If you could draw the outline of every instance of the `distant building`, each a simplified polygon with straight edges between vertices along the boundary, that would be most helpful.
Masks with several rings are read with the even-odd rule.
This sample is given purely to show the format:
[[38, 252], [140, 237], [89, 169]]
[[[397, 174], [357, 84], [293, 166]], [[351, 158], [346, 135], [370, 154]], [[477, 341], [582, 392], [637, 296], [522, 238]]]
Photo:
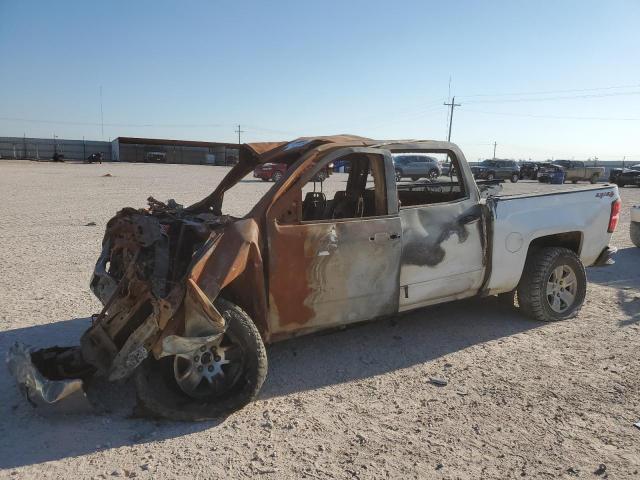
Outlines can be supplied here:
[[231, 165], [237, 163], [239, 154], [238, 145], [233, 143], [207, 142], [164, 139], [156, 139], [125, 137], [119, 137], [111, 142], [111, 154], [113, 161], [129, 162], [190, 164]]

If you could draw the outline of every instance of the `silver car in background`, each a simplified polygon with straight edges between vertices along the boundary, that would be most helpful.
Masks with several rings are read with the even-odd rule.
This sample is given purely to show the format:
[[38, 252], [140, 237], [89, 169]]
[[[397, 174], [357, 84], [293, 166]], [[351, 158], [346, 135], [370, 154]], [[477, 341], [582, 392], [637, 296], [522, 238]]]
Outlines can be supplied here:
[[410, 178], [415, 181], [421, 178], [428, 178], [433, 179], [439, 177], [442, 173], [442, 168], [440, 162], [435, 158], [427, 155], [413, 154], [400, 154], [392, 156], [395, 170], [396, 181], [400, 181], [404, 178]]

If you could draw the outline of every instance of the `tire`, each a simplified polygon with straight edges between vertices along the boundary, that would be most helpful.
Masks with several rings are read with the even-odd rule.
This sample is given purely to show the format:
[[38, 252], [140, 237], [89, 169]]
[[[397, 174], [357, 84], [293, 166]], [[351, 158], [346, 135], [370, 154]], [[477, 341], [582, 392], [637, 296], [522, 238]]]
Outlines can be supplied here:
[[519, 174], [514, 173], [513, 175], [512, 173], [511, 180], [510, 178], [511, 183], [517, 183], [519, 179], [520, 179]]
[[436, 169], [431, 169], [429, 173], [428, 178], [433, 179], [437, 179], [440, 175], [439, 171]]
[[495, 174], [492, 172], [491, 172], [487, 174], [486, 179], [489, 181], [491, 181], [495, 179]]
[[590, 183], [592, 184], [596, 184], [598, 181], [598, 175], [592, 175], [590, 178]]
[[620, 188], [626, 187], [625, 186], [626, 184], [624, 182], [618, 181], [617, 180], [616, 185]]
[[281, 172], [277, 171], [272, 174], [271, 179], [273, 182], [277, 182], [281, 179], [283, 178], [283, 174]]
[[401, 170], [396, 170], [395, 173], [396, 182], [400, 182], [402, 179], [403, 178], [403, 174]]
[[[534, 320], [549, 322], [563, 320], [575, 317], [580, 310], [584, 302], [586, 294], [586, 274], [584, 266], [578, 256], [572, 251], [566, 248], [558, 247], [547, 247], [529, 253], [521, 279], [517, 288], [517, 295], [519, 306], [523, 313]], [[549, 291], [551, 286], [562, 288], [562, 281], [559, 286], [552, 278], [558, 278], [556, 274], [562, 266], [562, 274], [559, 278], [565, 282], [572, 280], [570, 276], [562, 277], [567, 269], [573, 273], [575, 286], [572, 293], [569, 288], [557, 292]], [[571, 303], [565, 301], [573, 292], [573, 298]], [[554, 299], [552, 304], [550, 298]]]
[[632, 242], [635, 246], [640, 248], [640, 222], [632, 222], [634, 221], [630, 222], [630, 237]]
[[174, 374], [175, 356], [165, 357], [159, 360], [149, 356], [135, 372], [135, 382], [139, 403], [144, 413], [179, 421], [197, 421], [221, 417], [245, 406], [256, 397], [267, 375], [268, 364], [265, 347], [256, 326], [248, 315], [238, 306], [219, 297], [215, 302], [216, 307], [226, 320], [228, 325], [225, 337], [233, 338], [241, 349], [240, 370], [228, 391], [208, 397], [202, 395], [192, 396], [185, 393], [179, 385]]

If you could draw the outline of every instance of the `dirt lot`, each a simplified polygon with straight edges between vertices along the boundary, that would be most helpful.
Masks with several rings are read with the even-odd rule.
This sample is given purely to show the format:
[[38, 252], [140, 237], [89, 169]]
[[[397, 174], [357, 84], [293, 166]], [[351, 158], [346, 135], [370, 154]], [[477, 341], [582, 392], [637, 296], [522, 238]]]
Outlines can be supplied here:
[[[640, 420], [640, 249], [632, 248], [628, 238], [629, 206], [640, 201], [639, 188], [623, 188], [624, 216], [612, 243], [620, 248], [617, 265], [604, 269], [590, 269], [587, 302], [579, 318], [564, 323], [540, 324], [524, 319], [492, 298], [448, 304], [338, 332], [284, 342], [269, 348], [270, 372], [259, 400], [223, 421], [185, 424], [131, 418], [134, 394], [129, 384], [96, 387], [104, 413], [43, 419], [22, 399], [6, 369], [0, 370], [0, 477], [21, 478], [220, 478], [598, 478], [638, 478], [640, 474], [640, 430], [632, 425]], [[74, 344], [100, 306], [87, 287], [106, 221], [122, 206], [145, 206], [147, 195], [189, 203], [211, 191], [227, 170], [221, 167], [129, 164], [80, 165], [1, 161], [0, 166], [0, 355], [17, 339], [35, 345]], [[243, 214], [271, 184], [248, 179], [226, 197], [227, 213]], [[506, 186], [508, 192], [554, 187], [525, 182]], [[442, 388], [428, 383], [431, 376], [445, 377], [449, 383]]]

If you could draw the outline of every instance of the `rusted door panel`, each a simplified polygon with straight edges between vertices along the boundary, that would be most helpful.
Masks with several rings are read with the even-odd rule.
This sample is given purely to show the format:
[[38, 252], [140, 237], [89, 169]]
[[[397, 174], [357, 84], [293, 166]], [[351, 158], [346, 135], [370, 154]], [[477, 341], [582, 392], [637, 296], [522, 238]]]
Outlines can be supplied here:
[[283, 336], [298, 329], [312, 330], [356, 322], [396, 313], [398, 309], [399, 275], [401, 248], [401, 225], [400, 218], [396, 215], [369, 219], [353, 219], [309, 224], [285, 225], [271, 224], [269, 231], [269, 317], [273, 334]]
[[458, 202], [445, 204], [437, 204], [400, 210], [403, 232], [403, 248], [400, 278], [401, 289], [399, 302], [401, 311], [435, 302], [447, 297], [458, 298], [475, 294], [481, 285], [484, 271], [483, 233], [479, 207], [474, 200], [469, 199]]

